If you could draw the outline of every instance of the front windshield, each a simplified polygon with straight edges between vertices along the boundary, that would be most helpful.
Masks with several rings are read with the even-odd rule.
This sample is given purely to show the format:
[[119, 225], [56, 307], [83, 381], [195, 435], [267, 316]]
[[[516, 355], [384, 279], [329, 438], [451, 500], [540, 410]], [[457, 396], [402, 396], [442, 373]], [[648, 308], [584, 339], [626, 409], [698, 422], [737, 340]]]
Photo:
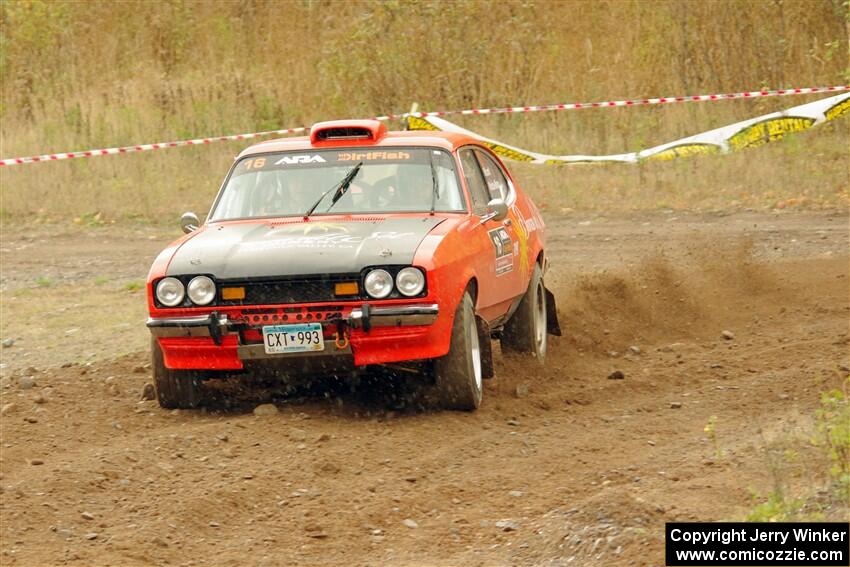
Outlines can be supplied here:
[[[342, 149], [268, 154], [242, 159], [235, 167], [211, 215], [211, 221], [256, 217], [303, 216], [323, 193], [337, 186], [358, 163], [363, 163], [347, 190], [333, 205], [333, 190], [315, 208], [313, 215], [403, 212], [428, 212], [433, 209], [438, 212], [456, 212], [466, 210], [450, 152], [429, 148], [387, 148], [383, 149]], [[434, 174], [437, 181], [437, 195], [434, 195]]]

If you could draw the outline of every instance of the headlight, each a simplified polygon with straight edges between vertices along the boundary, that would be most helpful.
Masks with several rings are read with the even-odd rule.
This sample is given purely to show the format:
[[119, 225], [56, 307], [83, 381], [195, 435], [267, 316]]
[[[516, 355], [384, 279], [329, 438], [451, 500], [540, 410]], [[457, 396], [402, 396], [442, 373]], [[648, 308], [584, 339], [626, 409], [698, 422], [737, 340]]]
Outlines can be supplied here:
[[198, 305], [206, 305], [212, 302], [215, 297], [216, 289], [214, 282], [208, 276], [197, 276], [192, 279], [188, 285], [188, 295], [192, 302]]
[[164, 305], [169, 307], [173, 307], [179, 304], [183, 301], [185, 294], [184, 286], [180, 280], [172, 277], [163, 278], [157, 285], [156, 292], [157, 299]]
[[418, 268], [408, 267], [399, 271], [396, 277], [396, 286], [400, 293], [409, 297], [415, 296], [421, 293], [424, 288], [425, 282], [425, 278], [423, 274]]
[[387, 297], [392, 292], [393, 286], [393, 278], [388, 272], [382, 269], [376, 269], [369, 272], [365, 279], [365, 288], [367, 292], [371, 297], [379, 299]]

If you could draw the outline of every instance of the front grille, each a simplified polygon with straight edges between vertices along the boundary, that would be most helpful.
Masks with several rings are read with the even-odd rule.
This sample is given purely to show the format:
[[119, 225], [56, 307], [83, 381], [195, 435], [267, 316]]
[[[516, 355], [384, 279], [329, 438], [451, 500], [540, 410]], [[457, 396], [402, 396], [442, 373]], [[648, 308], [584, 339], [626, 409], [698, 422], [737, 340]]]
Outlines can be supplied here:
[[356, 300], [361, 298], [357, 295], [339, 297], [335, 295], [335, 284], [343, 282], [360, 282], [360, 275], [333, 275], [308, 278], [279, 279], [270, 281], [225, 281], [219, 282], [219, 289], [227, 287], [245, 287], [245, 299], [237, 300], [223, 300], [219, 294], [218, 305], [224, 306], [239, 305], [260, 305], [302, 303], [349, 300]]

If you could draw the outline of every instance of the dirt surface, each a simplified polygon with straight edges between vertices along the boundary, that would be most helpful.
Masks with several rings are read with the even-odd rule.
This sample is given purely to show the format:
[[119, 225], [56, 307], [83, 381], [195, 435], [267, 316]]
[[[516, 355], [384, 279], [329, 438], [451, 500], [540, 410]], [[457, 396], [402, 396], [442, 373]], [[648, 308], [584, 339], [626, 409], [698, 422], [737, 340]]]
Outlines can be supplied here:
[[[556, 291], [564, 337], [551, 340], [546, 367], [498, 355], [497, 378], [486, 384], [484, 406], [474, 414], [391, 409], [397, 389], [391, 384], [324, 385], [292, 398], [257, 389], [244, 393], [234, 409], [218, 402], [200, 411], [166, 411], [139, 397], [149, 373], [143, 292], [137, 290], [155, 253], [176, 233], [159, 229], [3, 228], [0, 337], [16, 341], [2, 352], [0, 399], [2, 430], [0, 560], [4, 565], [386, 565], [662, 565], [665, 520], [740, 520], [753, 506], [752, 494], [767, 495], [777, 480], [769, 448], [810, 434], [820, 392], [839, 386], [848, 366], [848, 219], [846, 213], [696, 215], [677, 213], [623, 217], [569, 217], [549, 220], [550, 286]], [[788, 486], [815, 486], [824, 480], [800, 465], [786, 470]], [[275, 402], [279, 412], [259, 418], [251, 411], [262, 402]], [[806, 452], [801, 460], [815, 462], [818, 454]], [[714, 415], [715, 437], [705, 430]], [[622, 380], [607, 379], [617, 369]]]

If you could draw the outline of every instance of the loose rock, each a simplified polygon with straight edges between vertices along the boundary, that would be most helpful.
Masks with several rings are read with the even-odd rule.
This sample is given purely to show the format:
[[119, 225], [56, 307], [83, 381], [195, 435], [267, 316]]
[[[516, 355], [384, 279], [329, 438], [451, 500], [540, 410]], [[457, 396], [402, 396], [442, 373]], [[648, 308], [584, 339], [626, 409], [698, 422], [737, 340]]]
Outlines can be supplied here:
[[723, 331], [722, 331], [721, 335], [724, 340], [732, 340], [736, 337], [734, 335], [731, 331], [725, 330]]
[[629, 347], [629, 351], [633, 354], [637, 355], [641, 354], [642, 351], [641, 350], [638, 346], [634, 345], [633, 345]]
[[514, 531], [519, 529], [519, 524], [511, 520], [500, 520], [495, 522], [495, 526], [505, 532]]
[[17, 407], [15, 403], [9, 402], [11, 403], [4, 404], [0, 410], [0, 415], [6, 415], [14, 411]]
[[144, 401], [150, 401], [156, 399], [156, 393], [154, 385], [150, 383], [146, 383], [143, 387], [141, 392], [140, 399]]
[[31, 465], [40, 465], [44, 464], [44, 461], [41, 459], [34, 458], [36, 459], [32, 459], [29, 461]]
[[519, 497], [523, 496], [523, 492], [517, 490], [513, 490], [509, 492], [509, 495], [513, 497]]
[[418, 528], [419, 526], [417, 522], [411, 519], [407, 518], [402, 523], [407, 527], [413, 529]]
[[36, 384], [34, 376], [23, 376], [18, 379], [18, 385], [21, 390], [27, 390], [33, 388]]
[[94, 515], [91, 513], [87, 511], [85, 511], [81, 513], [81, 517], [84, 519], [89, 520], [94, 520]]
[[670, 408], [673, 409], [679, 409], [682, 407], [682, 403], [680, 402], [671, 402], [670, 404]]
[[273, 404], [260, 404], [253, 410], [253, 414], [257, 416], [268, 416], [278, 414], [279, 412], [278, 408]]
[[302, 442], [306, 440], [307, 436], [306, 432], [301, 429], [291, 429], [289, 432], [289, 438], [293, 441], [298, 442]]
[[94, 532], [93, 532], [85, 534], [85, 538], [88, 540], [93, 540], [97, 538], [99, 534]]
[[305, 529], [307, 536], [311, 538], [318, 539], [323, 539], [328, 537], [328, 534], [318, 525], [308, 525]]
[[530, 389], [527, 383], [516, 385], [515, 394], [517, 398], [524, 398], [528, 396]]
[[625, 377], [622, 371], [618, 370], [613, 371], [608, 377], [609, 380], [623, 380]]
[[7, 338], [2, 341], [2, 347], [4, 348], [8, 348], [14, 345], [16, 341], [12, 338]]

